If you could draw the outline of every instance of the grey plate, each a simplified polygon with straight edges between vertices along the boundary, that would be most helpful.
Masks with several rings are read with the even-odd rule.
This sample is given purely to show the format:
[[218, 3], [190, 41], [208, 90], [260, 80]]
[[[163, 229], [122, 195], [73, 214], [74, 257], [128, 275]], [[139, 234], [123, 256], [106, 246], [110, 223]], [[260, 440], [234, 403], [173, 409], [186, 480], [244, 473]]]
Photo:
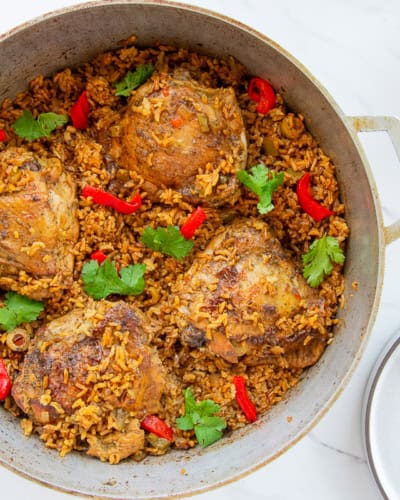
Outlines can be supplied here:
[[365, 435], [365, 443], [369, 466], [384, 499], [400, 500], [400, 483], [399, 462], [400, 440], [400, 331], [396, 336], [386, 347], [379, 358], [371, 375], [367, 389], [367, 396], [364, 415]]

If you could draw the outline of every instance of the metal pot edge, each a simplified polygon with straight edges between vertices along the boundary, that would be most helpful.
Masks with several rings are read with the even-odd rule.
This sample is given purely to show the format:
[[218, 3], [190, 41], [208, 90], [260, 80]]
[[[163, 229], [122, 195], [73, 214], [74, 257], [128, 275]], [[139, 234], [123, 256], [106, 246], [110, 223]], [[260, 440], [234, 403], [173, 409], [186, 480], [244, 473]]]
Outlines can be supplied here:
[[[378, 278], [373, 305], [366, 330], [352, 364], [330, 399], [308, 425], [287, 445], [279, 450], [272, 456], [266, 460], [228, 479], [188, 493], [158, 498], [185, 498], [216, 489], [239, 480], [260, 469], [282, 455], [296, 444], [316, 426], [330, 409], [345, 389], [360, 361], [373, 328], [380, 303], [385, 265], [385, 246], [383, 216], [377, 188], [372, 171], [356, 131], [346, 120], [346, 116], [333, 98], [323, 85], [314, 77], [304, 65], [277, 43], [256, 30], [234, 19], [207, 9], [178, 2], [166, 0], [95, 0], [59, 9], [46, 13], [19, 25], [0, 35], [0, 44], [9, 37], [34, 25], [64, 14], [96, 7], [114, 4], [151, 5], [158, 5], [182, 9], [213, 17], [218, 20], [232, 25], [271, 45], [282, 54], [294, 65], [310, 79], [335, 111], [345, 126], [353, 141], [360, 156], [367, 175], [373, 196], [378, 224], [379, 251]], [[95, 499], [102, 498], [108, 499], [117, 497], [103, 496], [94, 496], [72, 490], [43, 481], [4, 462], [0, 459], [1, 465], [22, 477], [53, 490], [68, 493], [75, 496]]]

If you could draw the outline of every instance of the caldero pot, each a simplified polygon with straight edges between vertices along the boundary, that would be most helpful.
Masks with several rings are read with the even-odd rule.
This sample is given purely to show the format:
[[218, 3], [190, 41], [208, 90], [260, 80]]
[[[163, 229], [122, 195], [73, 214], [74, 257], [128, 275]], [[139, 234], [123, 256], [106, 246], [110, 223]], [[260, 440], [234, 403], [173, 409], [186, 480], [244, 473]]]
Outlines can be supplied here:
[[[306, 371], [300, 383], [288, 393], [287, 399], [275, 407], [255, 423], [228, 436], [209, 448], [173, 452], [161, 457], [149, 457], [139, 464], [128, 460], [114, 467], [76, 452], [60, 458], [57, 452], [47, 449], [35, 437], [25, 438], [16, 419], [0, 407], [0, 463], [27, 477], [68, 492], [95, 497], [126, 499], [162, 498], [194, 494], [239, 478], [274, 459], [304, 436], [334, 402], [346, 384], [361, 356], [376, 315], [382, 283], [385, 246], [400, 236], [400, 221], [385, 229], [373, 179], [357, 138], [357, 131], [376, 129], [389, 130], [396, 144], [400, 145], [400, 124], [395, 118], [346, 118], [333, 100], [305, 68], [271, 40], [239, 23], [202, 9], [164, 1], [100, 0], [59, 11], [42, 17], [0, 37], [0, 98], [13, 97], [37, 74], [49, 74], [66, 66], [72, 66], [89, 59], [98, 52], [114, 48], [119, 41], [135, 33], [141, 46], [151, 45], [159, 41], [222, 57], [231, 55], [245, 64], [250, 73], [266, 78], [282, 95], [292, 109], [303, 114], [309, 129], [335, 163], [347, 220], [351, 230], [346, 252], [345, 280], [346, 284], [346, 308], [339, 311], [340, 323], [335, 332], [336, 338], [316, 365]], [[355, 281], [360, 284], [356, 294], [350, 285]], [[286, 419], [289, 414], [294, 418], [289, 426]]]

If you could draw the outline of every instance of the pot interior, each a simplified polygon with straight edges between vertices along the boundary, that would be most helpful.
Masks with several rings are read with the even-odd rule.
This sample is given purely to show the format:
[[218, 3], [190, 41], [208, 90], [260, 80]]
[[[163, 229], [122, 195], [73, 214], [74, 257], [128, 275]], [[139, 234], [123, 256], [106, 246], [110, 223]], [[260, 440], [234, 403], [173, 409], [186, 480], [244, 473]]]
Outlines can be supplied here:
[[[379, 283], [381, 233], [379, 216], [373, 191], [357, 145], [345, 125], [340, 112], [328, 95], [306, 71], [277, 45], [249, 29], [222, 17], [191, 7], [166, 3], [104, 0], [61, 11], [27, 24], [0, 38], [0, 98], [13, 97], [37, 74], [49, 74], [61, 68], [89, 60], [95, 53], [118, 46], [117, 42], [135, 33], [141, 45], [152, 45], [157, 41], [186, 47], [217, 56], [233, 55], [249, 69], [250, 73], [266, 78], [279, 91], [292, 109], [303, 114], [310, 130], [336, 164], [343, 202], [347, 205], [346, 215], [351, 231], [346, 254], [346, 307], [340, 311], [340, 325], [337, 329], [335, 341], [327, 349], [319, 363], [307, 371], [301, 383], [289, 392], [289, 397], [257, 422], [205, 450], [177, 451], [158, 458], [150, 457], [139, 463], [126, 461], [116, 466], [109, 465], [79, 454], [71, 453], [62, 459], [33, 437], [25, 439], [16, 419], [1, 409], [0, 440], [0, 461], [27, 476], [66, 490], [97, 497], [132, 498], [154, 498], [194, 493], [227, 482], [273, 459], [304, 434], [332, 401], [360, 355], [370, 325]], [[360, 284], [356, 293], [350, 284], [355, 281]], [[287, 416], [293, 417], [292, 423], [287, 422]]]

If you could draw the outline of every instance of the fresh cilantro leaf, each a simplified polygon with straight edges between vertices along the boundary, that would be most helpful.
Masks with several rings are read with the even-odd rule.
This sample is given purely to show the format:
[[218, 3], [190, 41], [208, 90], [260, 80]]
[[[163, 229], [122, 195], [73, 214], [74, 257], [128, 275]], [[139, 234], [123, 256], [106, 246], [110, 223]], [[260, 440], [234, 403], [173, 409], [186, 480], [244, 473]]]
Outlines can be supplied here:
[[36, 320], [39, 314], [44, 308], [43, 304], [41, 302], [33, 300], [14, 292], [9, 292], [5, 295], [5, 299], [4, 301], [5, 307], [0, 308], [0, 324], [6, 331], [10, 331], [23, 322], [28, 322]]
[[145, 287], [145, 283], [143, 275], [146, 269], [146, 264], [135, 264], [137, 265], [132, 265], [122, 268], [120, 271], [121, 280], [122, 280], [128, 288], [134, 286], [142, 291], [143, 291]]
[[143, 277], [146, 267], [144, 264], [139, 264], [131, 265], [121, 269], [121, 277], [119, 277], [115, 264], [108, 259], [100, 264], [95, 260], [85, 263], [82, 270], [82, 277], [85, 292], [96, 300], [104, 298], [111, 294], [130, 295], [137, 295], [143, 292], [145, 286], [145, 282]]
[[176, 258], [180, 260], [187, 256], [193, 248], [194, 243], [190, 240], [188, 240], [183, 236], [178, 227], [174, 226], [169, 226], [166, 228], [159, 227], [154, 229], [148, 225], [145, 229], [142, 235], [141, 240], [146, 246], [154, 250], [159, 251]]
[[134, 72], [129, 71], [125, 76], [123, 80], [119, 82], [115, 83], [116, 90], [114, 95], [129, 97], [131, 91], [137, 88], [141, 85], [152, 75], [154, 68], [152, 64], [145, 64], [137, 66]]
[[68, 117], [64, 115], [53, 113], [55, 112], [50, 112], [46, 113], [43, 113], [39, 115], [37, 119], [37, 123], [39, 124], [46, 136], [48, 136], [52, 131], [68, 122]]
[[195, 434], [197, 439], [199, 443], [202, 447], [206, 447], [219, 440], [222, 436], [222, 430], [226, 428], [226, 423], [222, 418], [218, 417], [203, 417], [202, 422], [195, 426]]
[[27, 110], [23, 110], [22, 116], [18, 118], [12, 126], [17, 135], [26, 139], [30, 141], [41, 137], [41, 127], [38, 127], [37, 121], [35, 121], [31, 112]]
[[222, 437], [222, 432], [226, 427], [226, 422], [222, 418], [214, 415], [220, 410], [220, 406], [211, 400], [205, 400], [197, 403], [190, 388], [188, 388], [184, 391], [185, 403], [185, 415], [176, 419], [178, 428], [185, 431], [194, 429], [197, 440], [202, 447], [207, 447]]
[[284, 178], [284, 174], [285, 173], [281, 172], [277, 174], [273, 174], [271, 178], [269, 179], [267, 184], [260, 194], [260, 201], [257, 206], [258, 209], [261, 214], [267, 213], [273, 210], [274, 206], [272, 203], [272, 194], [279, 186], [283, 184]]
[[178, 428], [183, 431], [192, 430], [194, 426], [193, 421], [191, 416], [184, 414], [186, 415], [182, 417], [178, 417], [177, 420]]
[[36, 120], [33, 117], [32, 113], [28, 110], [24, 109], [22, 116], [17, 119], [12, 126], [17, 135], [29, 141], [35, 140], [39, 138], [49, 136], [52, 131], [59, 126], [63, 125], [68, 122], [68, 117], [64, 115], [60, 115], [52, 112], [40, 114]]
[[303, 264], [304, 265], [303, 274], [310, 286], [317, 287], [322, 282], [324, 278], [332, 272], [333, 267], [332, 262], [339, 263], [344, 263], [345, 257], [337, 239], [333, 237], [325, 235], [321, 238], [315, 240], [311, 245], [307, 253], [302, 256]]
[[[190, 388], [188, 388], [184, 391], [185, 407], [185, 416], [181, 418], [188, 418], [191, 420], [191, 424], [192, 426], [188, 429], [193, 429], [193, 415], [196, 411], [197, 407], [199, 406], [195, 399], [193, 394]], [[198, 419], [197, 415], [194, 419]]]
[[204, 400], [197, 404], [196, 405], [195, 414], [196, 412], [199, 416], [199, 421], [203, 421], [204, 418], [214, 414], [218, 412], [220, 408], [218, 404], [211, 400]]
[[237, 176], [239, 180], [259, 197], [259, 202], [257, 206], [258, 209], [261, 214], [265, 214], [273, 210], [274, 206], [272, 203], [272, 193], [284, 182], [284, 172], [270, 174], [269, 169], [262, 164], [258, 164], [250, 169], [251, 174], [244, 170], [237, 171]]

